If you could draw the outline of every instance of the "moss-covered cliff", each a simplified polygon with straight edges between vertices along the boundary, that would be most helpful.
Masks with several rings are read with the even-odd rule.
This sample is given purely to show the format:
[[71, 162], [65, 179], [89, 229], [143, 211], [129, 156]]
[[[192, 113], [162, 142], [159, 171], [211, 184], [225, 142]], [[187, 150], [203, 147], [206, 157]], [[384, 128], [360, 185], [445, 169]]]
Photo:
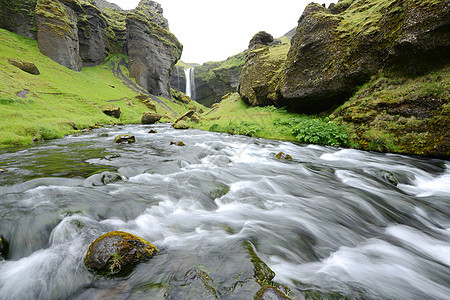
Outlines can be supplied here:
[[297, 112], [331, 114], [331, 117], [353, 130], [353, 140], [358, 142], [363, 149], [445, 157], [450, 155], [448, 104], [449, 98], [448, 71], [450, 47], [450, 6], [446, 0], [342, 0], [328, 9], [318, 4], [309, 4], [300, 19], [285, 59], [273, 54], [282, 46], [258, 45], [249, 47], [249, 54], [240, 79], [239, 91], [243, 99], [251, 105], [273, 105]]

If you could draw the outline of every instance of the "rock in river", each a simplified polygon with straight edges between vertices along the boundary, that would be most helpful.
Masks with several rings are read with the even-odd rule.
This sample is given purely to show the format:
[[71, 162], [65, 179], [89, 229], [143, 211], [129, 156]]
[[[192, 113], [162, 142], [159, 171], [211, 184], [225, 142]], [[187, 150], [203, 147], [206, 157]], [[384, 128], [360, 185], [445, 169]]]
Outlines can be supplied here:
[[116, 143], [135, 143], [136, 141], [134, 136], [130, 135], [120, 135], [116, 137], [115, 140]]
[[84, 260], [87, 267], [91, 270], [104, 275], [125, 275], [138, 263], [149, 259], [156, 254], [158, 250], [156, 247], [147, 241], [135, 235], [121, 231], [114, 231], [103, 235], [91, 243]]

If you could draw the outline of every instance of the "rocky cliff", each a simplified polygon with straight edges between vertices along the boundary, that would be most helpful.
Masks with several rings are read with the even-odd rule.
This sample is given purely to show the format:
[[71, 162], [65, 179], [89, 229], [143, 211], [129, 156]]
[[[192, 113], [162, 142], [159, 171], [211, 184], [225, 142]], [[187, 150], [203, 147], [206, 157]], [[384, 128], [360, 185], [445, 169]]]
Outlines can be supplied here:
[[261, 39], [261, 33], [252, 40], [240, 79], [239, 92], [242, 98], [251, 105], [273, 105], [302, 113], [332, 113], [330, 117], [346, 125], [363, 149], [445, 157], [450, 155], [449, 85], [448, 81], [450, 52], [450, 3], [444, 0], [343, 0], [328, 9], [318, 4], [309, 4], [300, 18], [290, 46], [283, 49], [281, 45], [270, 46], [267, 39]]
[[110, 54], [124, 53], [130, 55], [130, 74], [136, 81], [152, 94], [170, 97], [169, 78], [174, 65], [181, 55], [182, 46], [168, 28], [167, 20], [163, 18], [161, 6], [155, 2], [147, 0], [142, 0], [136, 9], [129, 11], [123, 11], [117, 6], [102, 0], [5, 0], [0, 2], [0, 12], [2, 16], [0, 23], [0, 27], [30, 37], [37, 39], [41, 52], [56, 62], [73, 70], [80, 71], [83, 66], [94, 66], [100, 64]]
[[[449, 30], [450, 22], [448, 1], [440, 0], [341, 0], [331, 11], [318, 4], [309, 4], [300, 19], [283, 67], [277, 72], [271, 72], [279, 78], [273, 78], [269, 73], [264, 80], [252, 77], [251, 72], [242, 74], [240, 84], [241, 96], [253, 105], [264, 105], [269, 102], [279, 106], [285, 106], [297, 112], [318, 112], [328, 110], [346, 101], [355, 92], [357, 87], [367, 81], [381, 70], [391, 70], [409, 76], [422, 73], [435, 67], [447, 64], [450, 57], [441, 53], [449, 53], [450, 47]], [[254, 63], [263, 64], [273, 58], [269, 56], [263, 57], [253, 49], [249, 49], [249, 55], [257, 56], [256, 63], [254, 57], [248, 57], [247, 64], [250, 69]], [[252, 93], [258, 94], [257, 101], [252, 98]]]
[[136, 9], [129, 13], [126, 20], [127, 32], [128, 54], [130, 58], [130, 75], [135, 78], [138, 83], [151, 93], [155, 95], [170, 98], [170, 87], [169, 80], [174, 66], [181, 56], [182, 50], [182, 46], [173, 34], [169, 30], [167, 21], [162, 15], [163, 11], [160, 5], [152, 1], [143, 0]]

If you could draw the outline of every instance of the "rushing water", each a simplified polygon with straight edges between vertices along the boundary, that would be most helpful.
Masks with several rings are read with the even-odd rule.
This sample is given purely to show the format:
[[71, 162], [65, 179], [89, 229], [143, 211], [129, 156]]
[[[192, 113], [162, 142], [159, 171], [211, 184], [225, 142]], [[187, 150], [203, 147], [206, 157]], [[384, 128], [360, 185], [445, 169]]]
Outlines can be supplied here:
[[[227, 299], [251, 299], [259, 287], [253, 280], [252, 251], [276, 273], [274, 281], [287, 285], [296, 299], [303, 299], [301, 291], [313, 289], [324, 293], [337, 292], [354, 299], [450, 299], [450, 162], [430, 159], [303, 145], [191, 130], [177, 131], [166, 125], [157, 125], [158, 134], [147, 134], [149, 127], [135, 126], [104, 128], [85, 135], [72, 136], [31, 147], [0, 152], [0, 167], [9, 171], [0, 175], [0, 233], [10, 241], [9, 260], [0, 263], [0, 299]], [[90, 243], [102, 234], [114, 230], [122, 230], [138, 235], [154, 243], [161, 250], [154, 258], [137, 266], [127, 277], [112, 279], [93, 275], [84, 267], [83, 258]], [[137, 143], [124, 145], [114, 144], [113, 136], [128, 133], [136, 135]], [[119, 172], [124, 180], [104, 185], [101, 172]], [[281, 150], [295, 158], [291, 161], [280, 161], [273, 155]], [[170, 145], [171, 140], [184, 141], [185, 147]]]

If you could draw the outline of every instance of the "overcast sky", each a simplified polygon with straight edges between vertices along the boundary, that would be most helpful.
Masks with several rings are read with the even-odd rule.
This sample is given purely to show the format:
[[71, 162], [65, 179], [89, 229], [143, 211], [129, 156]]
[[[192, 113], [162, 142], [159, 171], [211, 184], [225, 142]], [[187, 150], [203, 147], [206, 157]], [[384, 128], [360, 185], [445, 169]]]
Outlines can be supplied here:
[[[297, 26], [297, 22], [307, 4], [314, 1], [310, 0], [234, 0], [222, 1], [200, 0], [156, 0], [163, 6], [164, 16], [169, 22], [170, 31], [174, 34], [184, 46], [182, 60], [189, 63], [203, 63], [209, 61], [218, 61], [223, 60], [246, 49], [250, 40], [254, 34], [263, 30], [271, 34], [276, 38], [281, 36], [293, 28]], [[140, 0], [107, 0], [119, 5], [124, 9], [134, 9]], [[335, 2], [330, 0], [319, 0], [319, 4]]]

